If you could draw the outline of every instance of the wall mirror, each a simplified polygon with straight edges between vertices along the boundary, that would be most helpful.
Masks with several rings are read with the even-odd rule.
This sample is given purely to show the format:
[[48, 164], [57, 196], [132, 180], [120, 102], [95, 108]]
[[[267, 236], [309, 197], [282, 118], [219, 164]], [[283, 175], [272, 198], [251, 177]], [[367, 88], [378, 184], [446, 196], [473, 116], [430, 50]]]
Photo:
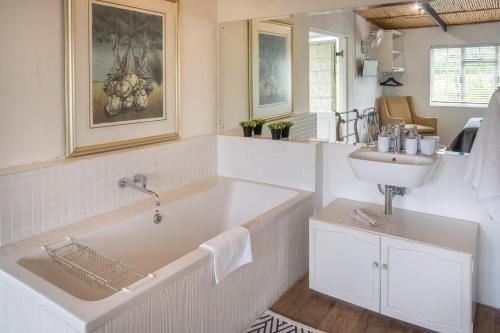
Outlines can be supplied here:
[[[439, 137], [440, 141], [449, 151], [468, 152], [487, 107], [490, 97], [499, 85], [500, 69], [500, 22], [499, 8], [489, 8], [486, 2], [478, 0], [453, 2], [441, 0], [390, 4], [374, 7], [355, 8], [242, 21], [224, 22], [219, 25], [219, 128], [221, 132], [240, 131], [239, 122], [260, 117], [270, 122], [286, 119], [295, 123], [290, 136], [294, 138], [326, 140], [332, 142], [357, 143], [369, 143], [375, 140], [380, 126], [403, 122], [409, 127], [417, 125], [420, 134]], [[270, 135], [266, 126], [262, 136]]]
[[[356, 77], [356, 68], [363, 59], [360, 52], [359, 34], [369, 33], [371, 24], [366, 21], [357, 20], [352, 9], [330, 13], [295, 15], [289, 17], [221, 23], [219, 27], [220, 83], [219, 110], [219, 130], [224, 131], [236, 129], [240, 121], [255, 118], [262, 118], [269, 122], [290, 118], [294, 123], [293, 136], [297, 138], [311, 138], [336, 141], [336, 123], [334, 111], [347, 110], [352, 103], [352, 98], [349, 86], [372, 82], [371, 93], [375, 98], [378, 88], [374, 77]], [[271, 99], [270, 107], [266, 107], [266, 99], [273, 96], [273, 88], [283, 97], [275, 101]], [[363, 110], [374, 106], [357, 98], [357, 107]], [[342, 124], [344, 129], [348, 128], [347, 124]], [[281, 47], [281, 51], [273, 51]]]

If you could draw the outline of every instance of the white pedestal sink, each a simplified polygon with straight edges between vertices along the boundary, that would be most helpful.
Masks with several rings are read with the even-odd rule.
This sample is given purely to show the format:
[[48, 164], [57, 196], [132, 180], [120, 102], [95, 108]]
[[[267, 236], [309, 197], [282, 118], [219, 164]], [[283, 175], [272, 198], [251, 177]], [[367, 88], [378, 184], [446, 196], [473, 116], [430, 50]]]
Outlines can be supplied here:
[[378, 152], [376, 147], [365, 147], [357, 150], [351, 153], [348, 157], [349, 164], [355, 176], [360, 180], [376, 184], [396, 186], [397, 187], [416, 188], [422, 186], [432, 178], [439, 164], [440, 159], [440, 155], [424, 156], [420, 154], [416, 155], [408, 155], [403, 152], [399, 153], [389, 152], [386, 153]]

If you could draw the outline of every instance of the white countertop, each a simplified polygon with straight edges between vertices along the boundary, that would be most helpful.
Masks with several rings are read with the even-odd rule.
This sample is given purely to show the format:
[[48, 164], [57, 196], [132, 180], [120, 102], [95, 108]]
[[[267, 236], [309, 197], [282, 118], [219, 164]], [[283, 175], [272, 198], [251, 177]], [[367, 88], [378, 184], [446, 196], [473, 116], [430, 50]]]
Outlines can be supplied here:
[[[384, 215], [384, 206], [344, 199], [336, 199], [313, 216], [310, 220], [322, 223], [333, 224], [378, 234], [409, 240], [429, 245], [435, 246], [473, 255], [476, 251], [477, 237], [479, 224], [474, 222], [467, 221], [393, 208], [393, 215]], [[379, 226], [372, 226], [366, 225], [351, 218], [351, 211], [356, 208], [368, 208], [380, 215], [385, 217], [386, 223]]]

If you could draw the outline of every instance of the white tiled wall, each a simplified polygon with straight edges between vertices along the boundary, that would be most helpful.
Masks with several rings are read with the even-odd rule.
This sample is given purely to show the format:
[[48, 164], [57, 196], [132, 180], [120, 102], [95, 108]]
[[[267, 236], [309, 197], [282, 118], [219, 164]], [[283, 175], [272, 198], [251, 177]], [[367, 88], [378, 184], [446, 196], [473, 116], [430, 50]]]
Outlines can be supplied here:
[[0, 174], [0, 247], [56, 228], [148, 198], [144, 194], [128, 189], [120, 189], [117, 184], [120, 177], [131, 177], [136, 173], [142, 173], [148, 176], [148, 187], [160, 193], [184, 186], [190, 183], [217, 175], [246, 179], [314, 191], [318, 187], [316, 174], [318, 145], [313, 143], [297, 143], [227, 136], [206, 136], [133, 150], [68, 161], [26, 171], [13, 172], [9, 174]]
[[315, 191], [316, 185], [317, 150], [319, 146], [314, 143], [302, 143], [283, 141], [275, 141], [267, 139], [247, 138], [235, 136], [218, 135], [218, 174], [222, 176], [234, 177], [284, 186], [297, 188], [310, 191]]
[[217, 140], [215, 136], [207, 136], [96, 157], [77, 160], [59, 165], [0, 176], [0, 245], [2, 246], [88, 217], [124, 206], [147, 197], [143, 194], [127, 189], [120, 189], [116, 183], [122, 177], [131, 177], [137, 172], [148, 176], [149, 187], [160, 193], [206, 178], [215, 176], [217, 171]]

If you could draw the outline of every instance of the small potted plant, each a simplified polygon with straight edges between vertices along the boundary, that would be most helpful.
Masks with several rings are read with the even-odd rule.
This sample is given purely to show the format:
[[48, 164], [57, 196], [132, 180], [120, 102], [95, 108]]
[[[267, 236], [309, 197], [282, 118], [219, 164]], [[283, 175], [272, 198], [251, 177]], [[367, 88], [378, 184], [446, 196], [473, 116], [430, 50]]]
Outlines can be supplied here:
[[294, 125], [293, 122], [288, 122], [282, 122], [283, 127], [282, 132], [282, 138], [289, 138], [290, 128]]
[[243, 128], [243, 131], [244, 137], [250, 137], [252, 136], [252, 132], [256, 125], [254, 121], [250, 120], [248, 121], [243, 121], [238, 124]]
[[264, 123], [265, 125], [265, 120], [261, 119], [256, 119], [252, 120], [254, 121], [256, 126], [254, 128], [254, 135], [260, 135], [262, 134], [262, 130]]
[[282, 123], [278, 122], [276, 123], [272, 123], [268, 125], [268, 127], [271, 131], [273, 141], [274, 140], [278, 140], [280, 139], [282, 134], [282, 130], [284, 126]]

